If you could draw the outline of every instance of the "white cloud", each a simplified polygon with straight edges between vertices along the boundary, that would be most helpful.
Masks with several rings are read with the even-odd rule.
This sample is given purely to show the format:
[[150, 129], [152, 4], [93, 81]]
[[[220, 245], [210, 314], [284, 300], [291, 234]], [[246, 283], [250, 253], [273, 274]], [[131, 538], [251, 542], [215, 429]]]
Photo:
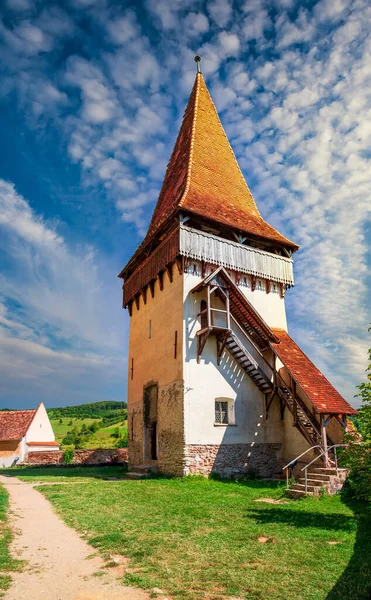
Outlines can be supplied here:
[[184, 22], [184, 27], [187, 34], [191, 37], [195, 37], [207, 32], [209, 29], [209, 23], [208, 19], [205, 14], [199, 13], [195, 13], [191, 12], [185, 17]]
[[232, 7], [228, 0], [210, 0], [208, 4], [208, 11], [211, 17], [214, 21], [218, 27], [226, 27], [228, 24], [232, 16]]
[[219, 42], [224, 52], [225, 58], [232, 56], [237, 56], [239, 52], [240, 46], [240, 42], [238, 37], [236, 34], [224, 32], [221, 32], [218, 37], [219, 37]]

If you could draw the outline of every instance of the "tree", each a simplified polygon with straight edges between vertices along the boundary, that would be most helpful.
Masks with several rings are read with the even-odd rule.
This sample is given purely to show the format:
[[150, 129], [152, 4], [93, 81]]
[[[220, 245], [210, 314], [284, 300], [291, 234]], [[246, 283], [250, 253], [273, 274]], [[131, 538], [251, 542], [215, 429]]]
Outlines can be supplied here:
[[[368, 349], [368, 359], [369, 363], [366, 370], [367, 376], [367, 381], [360, 383], [356, 388], [360, 391], [355, 397], [361, 397], [362, 401], [362, 405], [359, 410], [358, 419], [359, 427], [362, 438], [354, 432], [350, 432], [345, 438], [349, 445], [345, 450], [341, 458], [342, 463], [350, 470], [347, 485], [344, 489], [357, 499], [362, 500], [371, 501], [371, 348]], [[368, 331], [371, 332], [371, 326]]]
[[[366, 373], [367, 381], [360, 383], [357, 387], [359, 392], [356, 396], [362, 398], [362, 405], [359, 411], [358, 420], [360, 425], [360, 429], [365, 445], [371, 445], [371, 348], [368, 348], [368, 365], [366, 369]], [[371, 333], [371, 326], [368, 331]]]

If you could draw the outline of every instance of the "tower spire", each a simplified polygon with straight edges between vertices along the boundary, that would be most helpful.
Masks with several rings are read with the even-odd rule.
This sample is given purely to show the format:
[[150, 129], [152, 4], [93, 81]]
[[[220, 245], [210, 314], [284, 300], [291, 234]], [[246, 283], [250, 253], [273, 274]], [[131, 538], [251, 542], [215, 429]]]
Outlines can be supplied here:
[[201, 73], [201, 64], [200, 66], [201, 61], [201, 57], [198, 55], [196, 55], [194, 59], [197, 64], [197, 72], [200, 73]]

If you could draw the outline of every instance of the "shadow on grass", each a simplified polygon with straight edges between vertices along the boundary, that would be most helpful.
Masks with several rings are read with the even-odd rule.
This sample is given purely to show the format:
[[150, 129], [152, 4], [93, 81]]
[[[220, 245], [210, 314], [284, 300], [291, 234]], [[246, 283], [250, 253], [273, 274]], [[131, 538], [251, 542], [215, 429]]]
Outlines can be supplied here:
[[15, 477], [27, 477], [27, 479], [38, 480], [56, 478], [91, 478], [96, 479], [115, 478], [124, 478], [128, 468], [124, 465], [112, 465], [94, 466], [72, 465], [64, 466], [36, 467], [36, 466], [5, 468], [0, 469], [0, 474], [10, 478]]
[[342, 574], [324, 600], [371, 600], [371, 506], [365, 503], [355, 501], [342, 496], [342, 501], [354, 512], [352, 517], [340, 514], [311, 512], [302, 510], [302, 503], [307, 501], [300, 501], [300, 510], [280, 507], [274, 508], [262, 508], [251, 510], [245, 515], [261, 523], [285, 524], [299, 528], [318, 528], [328, 530], [349, 532], [356, 530], [353, 552], [348, 564]]
[[344, 600], [348, 598], [352, 600], [371, 600], [371, 594], [371, 505], [364, 503], [355, 501], [345, 497], [341, 500], [352, 510], [354, 515], [357, 520], [357, 528], [356, 537], [353, 549], [353, 554], [346, 568], [332, 589], [327, 595], [325, 600]]

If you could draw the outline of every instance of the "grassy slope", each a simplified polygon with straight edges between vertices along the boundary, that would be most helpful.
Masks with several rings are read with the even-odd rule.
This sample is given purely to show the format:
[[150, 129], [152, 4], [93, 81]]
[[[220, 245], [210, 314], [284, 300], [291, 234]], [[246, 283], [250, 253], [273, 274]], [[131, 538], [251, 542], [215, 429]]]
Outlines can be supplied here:
[[[122, 422], [119, 423], [115, 424], [97, 431], [88, 441], [85, 446], [87, 448], [113, 448], [116, 440], [111, 435], [116, 427], [119, 426], [121, 434], [127, 429], [127, 425], [122, 425]], [[61, 443], [67, 432], [76, 427], [80, 430], [84, 422], [88, 426], [98, 419], [87, 418], [83, 419], [63, 418], [61, 425], [59, 419], [51, 419], [51, 424], [57, 441]]]
[[2, 598], [2, 594], [1, 590], [5, 590], [9, 588], [11, 581], [11, 577], [8, 573], [21, 569], [22, 562], [11, 558], [9, 551], [9, 545], [12, 539], [12, 533], [7, 523], [8, 507], [8, 495], [5, 489], [0, 485], [0, 595]]
[[[87, 539], [108, 558], [113, 554], [121, 554], [132, 558], [132, 568], [126, 576], [126, 582], [148, 588], [156, 586], [169, 592], [175, 597], [190, 600], [205, 598], [212, 600], [231, 598], [257, 600], [367, 600], [371, 590], [371, 551], [369, 540], [371, 517], [370, 507], [344, 504], [340, 497], [324, 497], [318, 500], [288, 501], [284, 504], [271, 504], [256, 502], [259, 497], [279, 498], [283, 493], [280, 483], [252, 482], [245, 484], [227, 483], [188, 478], [183, 480], [160, 480], [107, 482], [89, 479], [88, 484], [69, 486], [44, 486], [40, 489], [70, 525], [81, 531], [88, 531]], [[259, 535], [268, 537], [267, 543], [258, 542]], [[342, 542], [331, 546], [330, 541]], [[48, 477], [54, 476], [48, 468]]]

